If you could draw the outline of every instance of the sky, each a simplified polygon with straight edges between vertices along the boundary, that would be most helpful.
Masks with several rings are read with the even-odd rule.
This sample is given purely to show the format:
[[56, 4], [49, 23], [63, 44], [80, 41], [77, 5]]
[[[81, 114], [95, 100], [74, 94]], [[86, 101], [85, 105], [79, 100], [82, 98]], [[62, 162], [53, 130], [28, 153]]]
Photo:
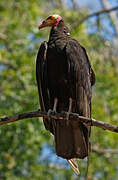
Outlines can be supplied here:
[[[104, 39], [112, 41], [115, 35], [115, 33], [113, 25], [112, 26], [111, 22], [108, 17], [107, 14], [103, 14], [101, 15], [100, 16], [100, 20], [102, 27], [101, 33], [104, 38]], [[96, 12], [104, 8], [102, 6], [101, 0], [76, 0], [78, 8], [87, 8], [89, 13], [92, 14], [90, 13]], [[89, 22], [88, 29], [87, 27], [87, 32], [91, 34], [91, 33], [95, 33], [99, 30], [97, 30], [96, 22], [96, 18], [95, 16], [90, 18], [84, 23]], [[117, 6], [118, 6], [118, 0], [107, 0], [110, 4], [111, 8]], [[72, 8], [72, 0], [63, 0], [64, 3], [66, 7], [71, 8]]]

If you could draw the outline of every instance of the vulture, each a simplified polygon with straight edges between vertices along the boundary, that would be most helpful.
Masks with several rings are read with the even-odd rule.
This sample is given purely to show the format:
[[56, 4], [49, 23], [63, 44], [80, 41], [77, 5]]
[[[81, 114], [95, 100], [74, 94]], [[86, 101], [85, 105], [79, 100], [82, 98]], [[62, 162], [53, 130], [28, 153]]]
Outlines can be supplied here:
[[[69, 121], [69, 113], [75, 113], [90, 118], [91, 116], [91, 107], [92, 87], [95, 82], [95, 75], [87, 55], [85, 48], [79, 44], [79, 42], [71, 37], [68, 27], [65, 25], [62, 17], [58, 15], [51, 15], [41, 22], [38, 28], [41, 29], [45, 27], [51, 27], [51, 29], [48, 42], [45, 41], [41, 43], [37, 56], [36, 63], [36, 77], [38, 89], [40, 105], [41, 111], [47, 112], [49, 116], [48, 118], [43, 118], [44, 125], [46, 129], [50, 131], [54, 135], [55, 143], [55, 147], [57, 155], [67, 160], [75, 172], [79, 175], [79, 170], [75, 158], [84, 159], [82, 158], [88, 157], [89, 153], [90, 145], [89, 147], [90, 128], [84, 124], [76, 120]], [[67, 120], [60, 120], [50, 119], [50, 111], [57, 112], [67, 112]]]

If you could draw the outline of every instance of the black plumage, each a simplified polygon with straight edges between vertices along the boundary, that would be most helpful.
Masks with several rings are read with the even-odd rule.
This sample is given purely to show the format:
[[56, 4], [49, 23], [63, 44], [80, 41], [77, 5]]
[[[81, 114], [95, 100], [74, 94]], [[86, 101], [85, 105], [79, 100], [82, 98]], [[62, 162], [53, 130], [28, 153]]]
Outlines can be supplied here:
[[[92, 90], [92, 86], [95, 82], [95, 75], [91, 67], [86, 51], [76, 40], [71, 38], [68, 28], [67, 28], [64, 23], [62, 19], [57, 26], [53, 26], [50, 33], [49, 41], [42, 43], [38, 52], [36, 64], [36, 75], [38, 87], [39, 97], [41, 109], [43, 111], [48, 111], [49, 109], [53, 109], [54, 103], [54, 99], [56, 98], [58, 99], [57, 108], [57, 112], [68, 111], [69, 103], [69, 98], [72, 98], [72, 112], [77, 113], [82, 116], [91, 117], [91, 104]], [[89, 129], [83, 124], [76, 121], [74, 123], [70, 122], [68, 126], [66, 123], [60, 121], [50, 120], [44, 118], [44, 124], [47, 130], [54, 134], [56, 143], [56, 151], [58, 155], [62, 157], [67, 159], [76, 158], [83, 158], [88, 156], [88, 145]]]

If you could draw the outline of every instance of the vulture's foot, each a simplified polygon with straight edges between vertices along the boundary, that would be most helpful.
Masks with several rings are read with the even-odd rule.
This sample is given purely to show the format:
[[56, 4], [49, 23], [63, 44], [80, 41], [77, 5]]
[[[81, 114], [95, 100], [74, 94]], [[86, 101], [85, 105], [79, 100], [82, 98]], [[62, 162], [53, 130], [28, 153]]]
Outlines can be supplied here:
[[56, 113], [57, 106], [58, 100], [57, 98], [54, 98], [54, 103], [53, 110], [51, 109], [49, 109], [47, 115], [48, 113], [48, 119], [50, 122], [50, 114], [52, 113]]
[[53, 112], [52, 109], [49, 109], [47, 113], [48, 117], [48, 121], [50, 121], [50, 114]]
[[58, 100], [57, 98], [54, 98], [54, 101], [53, 112], [57, 113], [56, 112]]
[[69, 107], [66, 118], [67, 118], [67, 126], [69, 123], [69, 118], [70, 114], [72, 111], [72, 98], [69, 98]]

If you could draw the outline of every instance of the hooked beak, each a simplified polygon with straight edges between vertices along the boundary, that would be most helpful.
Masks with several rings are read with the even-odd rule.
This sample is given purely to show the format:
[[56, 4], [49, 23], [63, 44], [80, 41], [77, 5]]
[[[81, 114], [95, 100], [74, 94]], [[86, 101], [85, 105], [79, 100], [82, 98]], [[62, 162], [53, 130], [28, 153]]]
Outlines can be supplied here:
[[38, 26], [38, 29], [41, 29], [47, 26], [49, 26], [48, 22], [45, 20]]
[[38, 26], [38, 29], [41, 29], [48, 26], [52, 26], [56, 23], [56, 19], [48, 19], [50, 18], [46, 19]]

